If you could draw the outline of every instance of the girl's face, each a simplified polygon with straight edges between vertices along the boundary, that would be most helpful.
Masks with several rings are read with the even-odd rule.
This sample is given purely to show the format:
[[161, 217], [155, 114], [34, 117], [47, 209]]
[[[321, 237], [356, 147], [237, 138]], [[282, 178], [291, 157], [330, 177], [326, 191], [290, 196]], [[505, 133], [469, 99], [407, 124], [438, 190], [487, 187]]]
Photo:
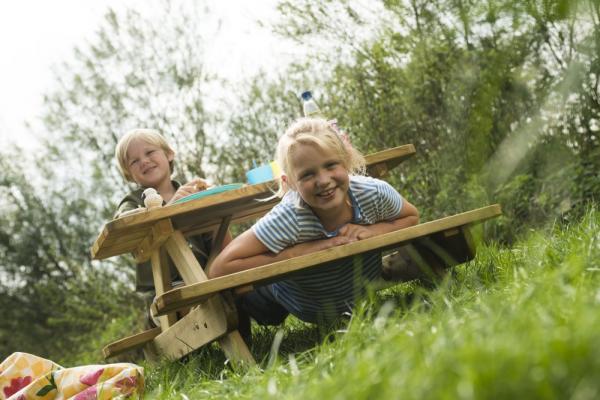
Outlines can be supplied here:
[[307, 144], [298, 144], [290, 156], [291, 173], [290, 182], [293, 189], [297, 190], [301, 197], [313, 210], [318, 217], [323, 221], [329, 216], [335, 215], [348, 206], [349, 175], [339, 156], [330, 150], [322, 149], [315, 145]]
[[173, 153], [167, 154], [162, 148], [138, 138], [131, 140], [127, 149], [126, 158], [129, 172], [136, 183], [144, 187], [149, 187], [158, 188], [166, 181], [170, 182], [171, 173], [169, 163], [175, 158]]

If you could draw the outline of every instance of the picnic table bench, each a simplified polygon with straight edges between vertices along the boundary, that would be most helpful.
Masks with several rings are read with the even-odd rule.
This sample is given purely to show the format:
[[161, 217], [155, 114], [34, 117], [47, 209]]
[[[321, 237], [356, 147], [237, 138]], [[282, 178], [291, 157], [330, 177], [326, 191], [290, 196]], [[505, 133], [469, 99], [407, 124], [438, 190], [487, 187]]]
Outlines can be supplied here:
[[[435, 274], [451, 266], [465, 262], [474, 257], [477, 248], [470, 231], [473, 225], [501, 214], [500, 206], [494, 205], [432, 221], [401, 230], [225, 276], [208, 280], [201, 265], [194, 256], [185, 237], [206, 232], [214, 232], [213, 248], [206, 267], [210, 266], [231, 223], [238, 223], [264, 215], [280, 200], [272, 197], [274, 181], [248, 186], [195, 200], [171, 205], [119, 218], [105, 224], [91, 249], [92, 257], [96, 260], [132, 252], [137, 262], [151, 260], [157, 298], [150, 311], [160, 319], [160, 327], [150, 329], [109, 344], [102, 350], [106, 358], [143, 346], [148, 356], [177, 359], [207, 344], [217, 340], [230, 360], [253, 363], [253, 358], [237, 330], [237, 314], [233, 299], [236, 292], [251, 290], [252, 286], [280, 280], [296, 272], [310, 268], [316, 268], [323, 263], [376, 249], [384, 250], [409, 245], [412, 256], [422, 268], [428, 268]], [[412, 145], [405, 145], [366, 156], [368, 173], [375, 177], [381, 177], [416, 152]], [[168, 272], [170, 261], [177, 269], [186, 285], [172, 290]], [[189, 312], [178, 320], [176, 311], [190, 308]]]

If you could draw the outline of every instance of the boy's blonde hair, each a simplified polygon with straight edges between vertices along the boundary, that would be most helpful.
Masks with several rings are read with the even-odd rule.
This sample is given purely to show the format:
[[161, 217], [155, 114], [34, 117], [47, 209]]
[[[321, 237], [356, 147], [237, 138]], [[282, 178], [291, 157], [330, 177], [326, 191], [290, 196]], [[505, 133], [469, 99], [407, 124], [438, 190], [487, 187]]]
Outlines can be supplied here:
[[[349, 174], [358, 175], [363, 175], [365, 172], [365, 160], [363, 155], [353, 147], [342, 140], [338, 132], [325, 119], [317, 118], [300, 118], [293, 123], [279, 139], [275, 155], [275, 159], [285, 175], [290, 179], [294, 172], [291, 163], [290, 156], [298, 144], [308, 144], [316, 146], [320, 149], [330, 151], [337, 155], [341, 159], [342, 164]], [[289, 184], [281, 180], [278, 192], [277, 191], [276, 196], [281, 197], [289, 190]]]
[[[137, 128], [129, 131], [122, 136], [116, 146], [115, 151], [115, 157], [117, 158], [119, 170], [125, 179], [130, 182], [135, 182], [129, 171], [129, 166], [127, 158], [127, 151], [130, 144], [133, 140], [138, 139], [142, 140], [148, 143], [159, 147], [167, 154], [176, 154], [161, 134], [157, 130]], [[173, 172], [173, 168], [174, 162], [170, 160], [169, 165], [171, 173]]]

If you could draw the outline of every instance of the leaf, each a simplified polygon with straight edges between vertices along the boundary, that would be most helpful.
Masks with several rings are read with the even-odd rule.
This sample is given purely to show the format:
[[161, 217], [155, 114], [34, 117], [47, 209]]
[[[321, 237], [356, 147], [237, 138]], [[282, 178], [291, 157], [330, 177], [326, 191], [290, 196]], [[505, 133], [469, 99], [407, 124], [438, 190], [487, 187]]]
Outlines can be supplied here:
[[45, 396], [47, 394], [51, 391], [58, 388], [57, 387], [54, 378], [54, 373], [50, 373], [48, 378], [49, 384], [41, 388], [36, 394], [36, 396], [41, 397]]

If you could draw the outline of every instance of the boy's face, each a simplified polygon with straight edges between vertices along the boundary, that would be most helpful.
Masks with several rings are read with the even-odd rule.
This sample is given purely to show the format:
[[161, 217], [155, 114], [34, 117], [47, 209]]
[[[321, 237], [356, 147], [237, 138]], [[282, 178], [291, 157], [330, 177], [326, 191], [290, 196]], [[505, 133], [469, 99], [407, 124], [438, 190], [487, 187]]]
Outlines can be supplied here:
[[173, 153], [168, 154], [160, 147], [147, 142], [141, 139], [137, 138], [131, 141], [127, 149], [126, 158], [129, 172], [135, 182], [144, 187], [160, 188], [165, 181], [170, 182], [171, 173], [169, 163], [175, 158]]
[[348, 204], [349, 175], [338, 155], [331, 151], [325, 149], [321, 149], [315, 145], [299, 144], [291, 154], [290, 161], [292, 172], [290, 179], [293, 189], [297, 190], [301, 197], [313, 210], [317, 216], [323, 220], [329, 214], [335, 213]]

